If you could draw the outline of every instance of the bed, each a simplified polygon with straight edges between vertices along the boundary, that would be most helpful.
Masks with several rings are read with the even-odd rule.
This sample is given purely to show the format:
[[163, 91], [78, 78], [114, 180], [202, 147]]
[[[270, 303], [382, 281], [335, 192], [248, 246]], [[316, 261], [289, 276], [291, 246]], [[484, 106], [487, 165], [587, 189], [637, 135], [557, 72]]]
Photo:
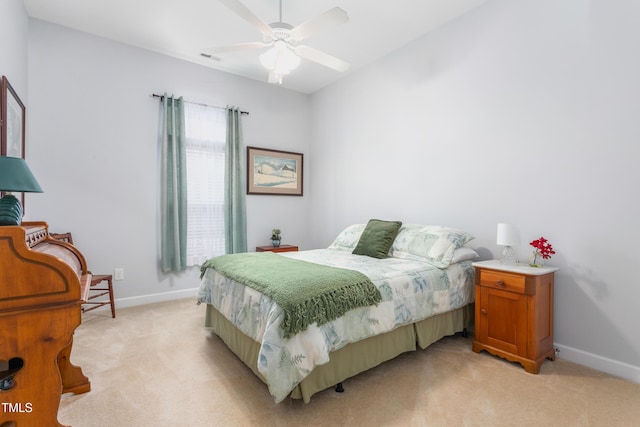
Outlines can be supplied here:
[[[197, 302], [206, 304], [205, 326], [213, 331], [266, 384], [271, 395], [277, 403], [289, 397], [309, 402], [312, 395], [327, 388], [341, 385], [344, 380], [404, 353], [427, 347], [443, 337], [464, 331], [473, 319], [474, 285], [474, 270], [470, 262], [478, 255], [465, 245], [474, 238], [469, 233], [447, 227], [411, 224], [403, 225], [398, 222], [372, 220], [365, 224], [355, 224], [342, 231], [328, 248], [297, 252], [237, 254], [214, 258], [203, 265]], [[362, 275], [375, 287], [378, 298], [375, 303], [368, 302], [316, 322], [312, 319], [305, 322], [290, 321], [289, 303], [276, 303], [276, 297], [249, 281], [229, 273], [220, 261], [229, 261], [233, 256], [244, 261], [252, 257], [263, 263], [274, 261], [296, 265], [313, 265]], [[296, 267], [282, 269], [298, 272]]]

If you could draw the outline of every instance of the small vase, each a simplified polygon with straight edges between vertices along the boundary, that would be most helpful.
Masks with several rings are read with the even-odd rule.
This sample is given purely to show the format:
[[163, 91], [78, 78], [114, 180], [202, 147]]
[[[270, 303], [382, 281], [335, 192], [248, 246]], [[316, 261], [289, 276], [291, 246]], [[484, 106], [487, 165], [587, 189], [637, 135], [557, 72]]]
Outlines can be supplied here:
[[535, 251], [532, 255], [529, 260], [530, 261], [529, 265], [532, 267], [540, 268], [544, 267], [544, 259], [538, 251]]
[[275, 247], [279, 247], [280, 245], [280, 240], [278, 239], [272, 239], [272, 246]]

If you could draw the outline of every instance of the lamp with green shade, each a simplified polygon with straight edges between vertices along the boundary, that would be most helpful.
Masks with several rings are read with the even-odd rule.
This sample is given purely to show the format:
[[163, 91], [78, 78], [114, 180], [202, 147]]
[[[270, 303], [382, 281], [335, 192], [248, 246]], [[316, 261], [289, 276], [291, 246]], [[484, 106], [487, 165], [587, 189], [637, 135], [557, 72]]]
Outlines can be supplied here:
[[[7, 157], [0, 157], [0, 191], [11, 192], [44, 192], [41, 188], [23, 158]], [[20, 200], [11, 194], [7, 194], [0, 199], [0, 226], [9, 225], [18, 225], [22, 222], [23, 210]]]

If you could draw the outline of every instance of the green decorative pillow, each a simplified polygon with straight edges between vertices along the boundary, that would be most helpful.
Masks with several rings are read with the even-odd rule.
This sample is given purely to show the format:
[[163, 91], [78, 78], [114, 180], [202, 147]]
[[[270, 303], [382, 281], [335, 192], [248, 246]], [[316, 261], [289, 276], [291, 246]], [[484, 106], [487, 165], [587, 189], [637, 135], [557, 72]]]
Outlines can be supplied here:
[[357, 245], [352, 253], [359, 255], [364, 255], [380, 259], [386, 258], [396, 236], [403, 222], [398, 221], [387, 221], [371, 219], [367, 224], [361, 235]]

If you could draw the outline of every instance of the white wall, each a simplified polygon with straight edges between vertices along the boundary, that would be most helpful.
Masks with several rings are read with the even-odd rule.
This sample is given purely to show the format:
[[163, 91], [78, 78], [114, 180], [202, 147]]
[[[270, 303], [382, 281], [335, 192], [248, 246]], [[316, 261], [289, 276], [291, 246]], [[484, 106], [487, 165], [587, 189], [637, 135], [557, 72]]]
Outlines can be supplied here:
[[312, 245], [325, 247], [344, 226], [374, 217], [412, 222], [441, 224], [462, 228], [477, 235], [471, 247], [479, 248], [484, 258], [500, 256], [495, 240], [497, 222], [511, 222], [519, 227], [523, 242], [516, 250], [521, 259], [526, 259], [532, 249], [527, 242], [544, 235], [558, 252], [548, 263], [560, 268], [556, 275], [555, 302], [555, 340], [563, 357], [640, 381], [640, 342], [638, 336], [640, 289], [635, 270], [640, 261], [638, 249], [640, 204], [635, 186], [640, 180], [637, 145], [640, 135], [640, 56], [636, 54], [640, 37], [640, 3], [632, 0], [541, 0], [536, 2], [493, 0], [469, 14], [312, 96], [312, 136], [311, 167], [323, 175], [315, 175], [310, 187]]
[[[3, 1], [0, 7], [0, 37], [18, 41], [0, 52], [0, 68], [27, 102], [28, 160], [46, 193], [27, 196], [27, 219], [46, 219], [56, 231], [71, 230], [95, 272], [124, 266], [127, 280], [116, 284], [116, 296], [122, 305], [182, 294], [197, 286], [197, 270], [174, 276], [158, 273], [156, 257], [156, 148], [157, 102], [148, 95], [165, 91], [215, 105], [235, 104], [252, 113], [245, 121], [245, 144], [305, 152], [305, 197], [248, 196], [250, 247], [266, 242], [270, 229], [276, 225], [284, 229], [285, 240], [309, 248], [326, 246], [344, 226], [376, 217], [450, 225], [472, 231], [478, 238], [471, 244], [486, 257], [496, 256], [495, 223], [509, 221], [520, 227], [523, 243], [517, 250], [522, 259], [530, 253], [527, 242], [544, 234], [559, 252], [549, 263], [560, 268], [556, 278], [555, 336], [560, 356], [640, 381], [640, 347], [636, 330], [640, 292], [632, 267], [640, 262], [636, 246], [640, 232], [635, 222], [640, 209], [634, 186], [640, 179], [635, 163], [640, 125], [640, 60], [635, 42], [639, 37], [640, 4], [632, 0], [542, 0], [535, 2], [496, 0], [312, 96], [310, 108], [308, 97], [34, 20], [28, 20], [29, 44], [27, 50], [24, 6], [19, 0]], [[28, 81], [22, 75], [28, 50]]]
[[[218, 106], [235, 105], [251, 113], [243, 118], [244, 144], [307, 153], [309, 149], [309, 101], [307, 96], [271, 85], [250, 80], [33, 19], [29, 23], [30, 44], [29, 55], [29, 164], [44, 190], [43, 194], [28, 195], [26, 203], [27, 220], [47, 220], [52, 231], [72, 231], [75, 242], [87, 258], [90, 269], [95, 272], [112, 272], [115, 267], [125, 268], [125, 280], [114, 283], [117, 307], [194, 294], [199, 284], [199, 269], [193, 268], [181, 274], [162, 274], [158, 268], [158, 154], [157, 141], [159, 102], [151, 93], [183, 95], [186, 100]], [[249, 248], [268, 243], [272, 227], [281, 227], [285, 241], [305, 246], [308, 197], [247, 196]]]
[[2, 0], [0, 7], [0, 39], [3, 45], [0, 51], [0, 76], [6, 76], [9, 82], [20, 98], [23, 103], [27, 102], [28, 93], [27, 72], [28, 32], [29, 27], [27, 14], [22, 0]]

